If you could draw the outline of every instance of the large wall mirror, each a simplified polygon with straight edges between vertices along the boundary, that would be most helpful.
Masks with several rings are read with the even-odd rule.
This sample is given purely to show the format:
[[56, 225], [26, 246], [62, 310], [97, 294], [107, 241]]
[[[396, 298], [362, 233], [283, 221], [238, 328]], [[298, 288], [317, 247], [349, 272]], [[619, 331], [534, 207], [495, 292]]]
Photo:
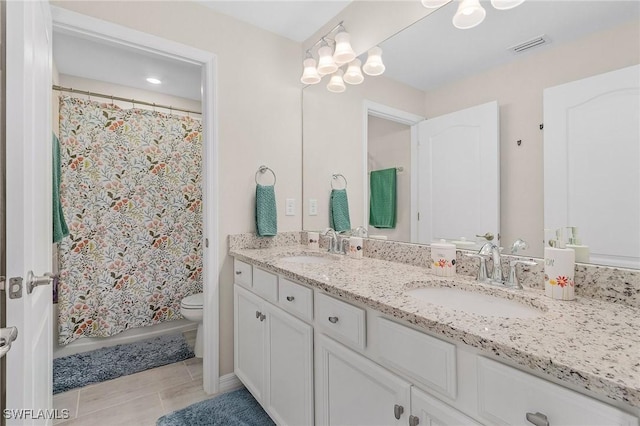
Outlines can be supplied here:
[[[500, 236], [500, 243], [506, 250], [520, 237], [530, 245], [522, 254], [542, 258], [545, 237], [544, 120], [545, 89], [640, 64], [640, 3], [633, 1], [551, 1], [529, 0], [514, 9], [503, 11], [493, 9], [488, 1], [481, 2], [487, 11], [485, 20], [477, 28], [458, 30], [451, 24], [458, 2], [452, 2], [379, 44], [387, 70], [381, 77], [366, 77], [363, 83], [338, 94], [327, 91], [325, 82], [303, 89], [303, 229], [322, 230], [329, 226], [329, 199], [332, 186], [342, 186], [332, 176], [340, 173], [346, 180], [352, 229], [369, 223], [369, 171], [396, 167], [397, 195], [396, 224], [394, 228], [369, 228], [369, 232], [387, 239], [419, 243], [442, 237], [453, 240], [465, 237], [470, 247], [483, 241], [478, 235], [490, 231]], [[423, 118], [427, 122], [491, 103], [497, 104], [497, 150], [473, 148], [476, 156], [463, 157], [470, 149], [448, 152], [435, 165], [427, 166], [419, 161], [422, 144], [419, 131]], [[421, 222], [432, 216], [432, 210], [449, 204], [464, 212], [454, 219], [466, 226], [444, 236], [442, 232], [420, 233]], [[417, 180], [427, 171], [458, 186], [435, 202], [427, 203]], [[637, 225], [617, 224], [611, 209], [601, 209], [596, 214], [608, 214], [611, 225], [637, 229]], [[579, 224], [583, 244], [588, 245], [589, 223]], [[495, 196], [477, 192], [493, 185], [482, 179], [495, 179]], [[609, 182], [625, 198], [625, 181]], [[611, 264], [603, 256], [593, 262]], [[640, 236], [629, 234], [629, 238], [640, 241]], [[639, 267], [628, 262], [617, 266]], [[640, 169], [640, 158], [636, 157], [636, 170]], [[638, 147], [638, 135], [632, 135]], [[579, 226], [568, 222], [561, 226]], [[479, 224], [467, 225], [477, 219]]]

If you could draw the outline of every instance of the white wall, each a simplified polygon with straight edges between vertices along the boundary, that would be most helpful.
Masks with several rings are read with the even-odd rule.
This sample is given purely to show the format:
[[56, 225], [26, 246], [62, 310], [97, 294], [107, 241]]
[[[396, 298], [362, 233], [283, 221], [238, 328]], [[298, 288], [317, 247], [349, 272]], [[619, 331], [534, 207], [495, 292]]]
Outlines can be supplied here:
[[[538, 127], [543, 121], [543, 89], [575, 80], [640, 63], [640, 25], [638, 20], [612, 29], [596, 33], [572, 42], [542, 50], [505, 65], [426, 93], [426, 117], [433, 117], [494, 100], [498, 101], [500, 110], [501, 220], [502, 245], [507, 248], [518, 238], [524, 238], [531, 246], [524, 254], [542, 257], [543, 239], [543, 132]], [[517, 140], [522, 140], [521, 146], [516, 145]]]
[[395, 229], [379, 229], [368, 225], [369, 234], [384, 235], [390, 240], [405, 241], [410, 241], [411, 235], [411, 127], [407, 125], [369, 115], [367, 136], [368, 142], [368, 171], [399, 167], [403, 168], [402, 172], [397, 171], [397, 202], [396, 225]]
[[301, 199], [301, 99], [299, 79], [300, 67], [300, 44], [220, 14], [194, 2], [174, 2], [62, 1], [55, 5], [217, 54], [217, 91], [220, 191], [219, 195], [220, 265], [219, 277], [220, 293], [220, 375], [233, 372], [233, 345], [232, 260], [227, 254], [227, 235], [255, 231], [254, 206], [255, 189], [254, 174], [260, 164], [266, 164], [277, 173], [278, 231], [300, 230], [301, 226], [300, 206], [294, 216], [284, 216], [284, 198]]
[[[366, 154], [363, 141], [364, 121], [364, 101], [368, 100], [414, 114], [422, 115], [425, 101], [424, 92], [381, 76], [379, 77], [366, 77], [362, 84], [355, 86], [348, 86], [346, 91], [338, 94], [329, 92], [326, 88], [326, 82], [305, 88], [303, 92], [303, 102], [304, 120], [303, 124], [304, 156], [304, 166], [303, 171], [304, 193], [303, 213], [305, 230], [322, 230], [329, 226], [328, 211], [332, 173], [342, 173], [348, 181], [347, 190], [352, 228], [365, 225], [365, 195], [368, 190], [368, 180], [364, 179], [366, 168]], [[318, 214], [314, 216], [309, 215], [309, 199], [318, 199]]]

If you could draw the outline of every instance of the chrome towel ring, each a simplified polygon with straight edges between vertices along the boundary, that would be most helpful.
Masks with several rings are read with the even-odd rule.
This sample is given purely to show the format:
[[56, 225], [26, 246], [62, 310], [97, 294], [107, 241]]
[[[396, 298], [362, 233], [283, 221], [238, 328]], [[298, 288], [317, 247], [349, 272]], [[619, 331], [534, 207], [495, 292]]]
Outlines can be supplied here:
[[[346, 189], [347, 187], [347, 181], [343, 174], [333, 174], [332, 177], [331, 184], [331, 188], [334, 189]], [[335, 188], [334, 185], [334, 181], [338, 179], [340, 176], [344, 182], [344, 188]]]
[[255, 180], [256, 184], [259, 184], [258, 179], [258, 175], [266, 173], [268, 170], [273, 175], [274, 181], [272, 185], [275, 185], [277, 180], [276, 175], [274, 171], [268, 167], [264, 165], [261, 165], [258, 169], [255, 175]]

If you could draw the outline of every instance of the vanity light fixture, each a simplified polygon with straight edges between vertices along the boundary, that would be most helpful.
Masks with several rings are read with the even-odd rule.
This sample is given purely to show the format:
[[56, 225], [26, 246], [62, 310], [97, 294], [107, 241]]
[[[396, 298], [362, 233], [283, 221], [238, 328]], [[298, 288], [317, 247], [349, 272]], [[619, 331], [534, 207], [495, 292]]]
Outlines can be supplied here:
[[[477, 26], [485, 20], [486, 11], [481, 5], [479, 0], [459, 0], [458, 8], [452, 20], [454, 27], [461, 29], [469, 29]], [[526, 0], [491, 0], [492, 6], [498, 10], [506, 10], [514, 8], [521, 4]], [[425, 8], [438, 8], [448, 3], [453, 0], [420, 0]]]
[[158, 85], [162, 83], [162, 81], [156, 78], [152, 77], [145, 78], [147, 82], [156, 85]]
[[[331, 75], [330, 80], [327, 85], [328, 90], [335, 93], [340, 93], [346, 90], [345, 84], [356, 85], [364, 81], [363, 72], [371, 76], [376, 76], [381, 74], [386, 70], [381, 58], [382, 51], [378, 46], [369, 50], [366, 63], [362, 67], [362, 61], [358, 59], [350, 43], [350, 35], [346, 32], [342, 21], [307, 50], [303, 65], [303, 71], [300, 81], [304, 84], [318, 84], [325, 75]], [[316, 60], [311, 52], [318, 46], [317, 55], [318, 59], [316, 68]], [[335, 32], [335, 37], [329, 37]]]
[[480, 4], [479, 0], [461, 0], [458, 7], [457, 11], [452, 20], [454, 27], [461, 29], [470, 29], [480, 24], [484, 19], [486, 15], [486, 11]]

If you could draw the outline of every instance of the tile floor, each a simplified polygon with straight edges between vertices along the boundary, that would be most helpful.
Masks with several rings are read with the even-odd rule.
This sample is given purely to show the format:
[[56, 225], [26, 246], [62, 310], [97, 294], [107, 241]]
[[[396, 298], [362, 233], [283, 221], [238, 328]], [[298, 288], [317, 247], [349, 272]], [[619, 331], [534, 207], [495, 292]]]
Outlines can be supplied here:
[[53, 404], [56, 409], [69, 409], [70, 418], [66, 420], [57, 420], [54, 424], [66, 426], [115, 426], [154, 425], [159, 417], [197, 402], [214, 397], [205, 393], [202, 388], [202, 358], [192, 358], [184, 361], [72, 390], [53, 396]]

